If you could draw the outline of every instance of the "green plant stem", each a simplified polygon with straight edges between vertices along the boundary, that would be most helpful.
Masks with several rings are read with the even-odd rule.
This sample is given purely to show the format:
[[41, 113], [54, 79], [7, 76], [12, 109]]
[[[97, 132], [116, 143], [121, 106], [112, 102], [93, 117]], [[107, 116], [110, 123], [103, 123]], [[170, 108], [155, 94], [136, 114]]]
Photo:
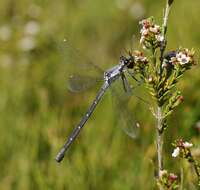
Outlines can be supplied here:
[[183, 190], [183, 184], [184, 178], [183, 167], [181, 167], [180, 170], [180, 176], [181, 174], [180, 179], [180, 190]]
[[172, 4], [169, 5], [168, 1], [169, 2], [168, 0], [167, 0], [166, 4], [165, 13], [164, 11], [163, 25], [163, 34], [164, 38], [167, 31], [167, 24], [170, 11], [170, 9]]
[[200, 177], [199, 166], [196, 161], [195, 163], [194, 161], [194, 165], [195, 171], [198, 177], [198, 185], [200, 188]]
[[[200, 186], [200, 166], [199, 166], [199, 163], [192, 156], [192, 155], [191, 155], [191, 161], [189, 161], [192, 162], [195, 170], [196, 174], [198, 178], [198, 186]], [[191, 154], [191, 153], [190, 153]]]
[[[159, 101], [158, 103], [157, 112], [156, 117], [157, 115], [157, 119], [156, 136], [157, 151], [158, 167], [158, 177], [160, 178], [162, 169], [163, 171], [163, 117], [162, 108], [159, 104]], [[166, 39], [167, 26], [170, 9], [173, 1], [166, 0], [166, 6], [163, 19], [163, 28], [162, 32], [164, 39], [162, 46], [161, 44], [160, 53], [160, 64], [158, 68], [159, 69], [158, 74], [159, 72], [159, 81], [161, 80], [162, 74], [162, 67], [164, 56], [164, 54], [166, 47], [167, 44]], [[155, 52], [153, 52], [153, 56], [155, 56]], [[160, 190], [162, 190], [162, 189], [160, 186]], [[155, 61], [156, 63], [156, 60]]]
[[[158, 104], [156, 116], [157, 123], [156, 128], [156, 140], [157, 152], [158, 168], [158, 177], [159, 179], [161, 175], [161, 171], [163, 170], [163, 158], [162, 154], [163, 144], [163, 129], [162, 131], [163, 125], [163, 119], [162, 108], [163, 107], [159, 106], [159, 101]], [[152, 61], [154, 66], [156, 66], [156, 56], [155, 49], [152, 49]], [[157, 72], [157, 68], [156, 71], [155, 75], [159, 74]], [[160, 187], [160, 190], [162, 190], [162, 187]]]
[[166, 38], [167, 27], [168, 19], [171, 7], [173, 0], [169, 5], [169, 0], [166, 0], [166, 7], [164, 13], [163, 21], [162, 30], [162, 34], [164, 38], [164, 40], [160, 48], [160, 78], [162, 75], [162, 66], [163, 62], [164, 54], [166, 47], [167, 43]]
[[163, 123], [162, 119], [163, 121], [162, 116], [162, 108], [158, 106], [157, 111], [157, 121], [156, 136], [157, 151], [158, 163], [158, 175], [160, 178], [160, 174], [163, 169], [163, 158], [162, 154], [163, 144], [163, 136], [162, 123]]

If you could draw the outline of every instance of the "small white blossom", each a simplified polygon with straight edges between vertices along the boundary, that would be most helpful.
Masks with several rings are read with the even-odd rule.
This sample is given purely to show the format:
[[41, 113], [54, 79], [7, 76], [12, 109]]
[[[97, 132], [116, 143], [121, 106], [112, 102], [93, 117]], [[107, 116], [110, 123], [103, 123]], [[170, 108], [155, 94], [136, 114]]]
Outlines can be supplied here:
[[149, 82], [151, 83], [153, 81], [153, 77], [150, 76], [148, 79]]
[[30, 35], [34, 35], [38, 34], [38, 33], [40, 30], [40, 24], [39, 26], [38, 22], [34, 21], [29, 21], [25, 26], [24, 30], [25, 34]]
[[145, 57], [143, 53], [140, 51], [134, 51], [134, 56], [135, 62], [142, 63], [148, 63], [148, 61], [147, 57]]
[[181, 65], [184, 65], [190, 62], [191, 60], [191, 58], [184, 53], [180, 52], [179, 52], [176, 57], [178, 61]]
[[185, 148], [190, 148], [194, 145], [193, 144], [188, 142], [184, 142], [183, 145]]
[[140, 123], [137, 122], [136, 125], [137, 128], [140, 128]]
[[180, 148], [178, 147], [176, 148], [175, 148], [172, 154], [172, 158], [173, 156], [174, 158], [178, 156], [180, 152]]
[[141, 31], [141, 35], [144, 36], [148, 35], [149, 31], [148, 29], [142, 28]]
[[139, 22], [142, 27], [140, 31], [141, 35], [140, 42], [145, 48], [150, 48], [153, 44], [154, 48], [155, 48], [159, 47], [164, 40], [164, 36], [162, 35], [162, 31], [160, 26], [155, 24], [154, 25], [154, 20], [151, 18], [147, 19], [146, 19]]
[[28, 51], [33, 50], [36, 46], [36, 42], [34, 38], [30, 36], [29, 36], [22, 38], [19, 42], [18, 44], [19, 48], [23, 51]]
[[159, 172], [159, 176], [162, 177], [167, 174], [167, 170], [162, 170]]
[[156, 34], [159, 33], [160, 33], [160, 26], [156, 25], [152, 26], [154, 27], [150, 27], [150, 31]]
[[157, 41], [159, 42], [163, 42], [164, 40], [164, 36], [162, 35], [157, 35], [155, 36]]
[[161, 27], [158, 25], [154, 25], [154, 29], [155, 28], [158, 30], [156, 31], [160, 31]]
[[147, 62], [148, 61], [146, 57], [142, 56], [135, 56], [135, 61], [138, 62]]
[[145, 37], [143, 35], [140, 39], [140, 44], [143, 44], [144, 40], [145, 42]]

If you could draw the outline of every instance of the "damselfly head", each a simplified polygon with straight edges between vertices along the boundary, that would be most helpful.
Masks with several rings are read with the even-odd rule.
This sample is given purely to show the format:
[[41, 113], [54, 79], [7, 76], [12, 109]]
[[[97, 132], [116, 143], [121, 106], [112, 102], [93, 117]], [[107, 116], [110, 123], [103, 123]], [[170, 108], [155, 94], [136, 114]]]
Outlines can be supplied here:
[[122, 56], [121, 55], [120, 60], [126, 67], [127, 65], [127, 68], [131, 68], [129, 69], [133, 68], [134, 64], [134, 58], [130, 53], [129, 55], [125, 57], [126, 56]]

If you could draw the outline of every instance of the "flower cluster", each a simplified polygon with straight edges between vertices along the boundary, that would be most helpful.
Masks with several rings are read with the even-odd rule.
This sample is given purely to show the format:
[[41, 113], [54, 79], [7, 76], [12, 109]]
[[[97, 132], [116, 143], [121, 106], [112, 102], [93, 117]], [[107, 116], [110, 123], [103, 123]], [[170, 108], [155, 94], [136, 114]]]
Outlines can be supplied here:
[[172, 154], [172, 157], [176, 157], [180, 156], [178, 157], [185, 159], [192, 165], [193, 165], [195, 172], [198, 178], [198, 185], [200, 188], [200, 164], [193, 156], [191, 152], [191, 150], [190, 150], [193, 145], [192, 143], [186, 142], [185, 142], [181, 139], [180, 139], [176, 141], [175, 142], [173, 145], [175, 148]]
[[192, 143], [186, 142], [185, 142], [181, 139], [180, 139], [176, 141], [173, 145], [175, 148], [172, 154], [172, 157], [177, 157], [179, 156], [183, 158], [189, 158], [191, 154], [190, 149], [193, 145]]
[[140, 51], [136, 50], [131, 53], [131, 54], [134, 58], [134, 71], [135, 69], [136, 73], [139, 73], [141, 78], [144, 78], [145, 74], [146, 67], [147, 69], [148, 67], [148, 63], [149, 61], [147, 57], [143, 55], [145, 54], [144, 53]]
[[168, 173], [168, 171], [166, 170], [162, 170], [160, 173], [160, 177], [158, 181], [158, 185], [163, 189], [166, 190], [170, 190], [168, 189], [174, 190], [178, 189], [179, 185], [178, 187], [178, 176], [172, 173]]
[[147, 64], [148, 62], [148, 61], [147, 57], [145, 57], [143, 52], [137, 50], [133, 52], [134, 57], [135, 61], [135, 63], [143, 64]]
[[142, 26], [142, 28], [140, 32], [141, 33], [141, 37], [140, 42], [143, 46], [144, 49], [148, 49], [152, 48], [156, 49], [156, 48], [161, 46], [162, 42], [164, 42], [164, 36], [162, 35], [162, 31], [160, 26], [155, 24], [154, 21], [154, 20], [151, 16], [150, 18], [140, 21], [140, 23]]
[[194, 53], [195, 53], [193, 49], [191, 50], [190, 50], [186, 48], [181, 48], [176, 51], [173, 51], [169, 52], [165, 55], [164, 60], [163, 67], [166, 67], [168, 65], [179, 65], [183, 67], [186, 66], [190, 66], [195, 64], [194, 57]]

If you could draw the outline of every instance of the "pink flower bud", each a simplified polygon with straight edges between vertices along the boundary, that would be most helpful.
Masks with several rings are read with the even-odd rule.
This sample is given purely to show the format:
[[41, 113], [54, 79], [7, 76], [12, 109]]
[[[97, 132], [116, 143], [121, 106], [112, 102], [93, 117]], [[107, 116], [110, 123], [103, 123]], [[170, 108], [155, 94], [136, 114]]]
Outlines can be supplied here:
[[169, 176], [169, 180], [173, 182], [174, 181], [178, 179], [178, 176], [172, 173], [170, 173]]
[[179, 101], [182, 102], [184, 101], [184, 97], [183, 96], [179, 96]]

